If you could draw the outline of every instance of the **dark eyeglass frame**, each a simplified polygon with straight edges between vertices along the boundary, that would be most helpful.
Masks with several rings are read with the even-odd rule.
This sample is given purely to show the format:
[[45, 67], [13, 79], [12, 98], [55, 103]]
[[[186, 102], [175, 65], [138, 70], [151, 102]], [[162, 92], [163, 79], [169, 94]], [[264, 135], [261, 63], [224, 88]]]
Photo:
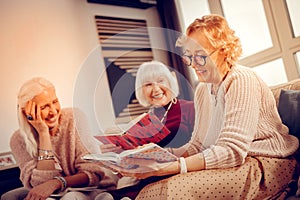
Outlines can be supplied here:
[[[210, 56], [218, 50], [219, 49], [216, 49], [214, 50], [209, 54], [207, 55], [192, 55], [190, 56], [186, 55], [182, 55], [181, 57], [183, 61], [187, 66], [191, 66], [194, 58], [195, 63], [200, 66], [205, 66], [206, 64], [206, 58]], [[203, 64], [198, 63], [196, 58], [198, 58], [196, 57], [203, 59]], [[184, 61], [188, 60], [183, 58], [185, 57], [188, 58], [190, 62], [189, 63], [189, 64]]]

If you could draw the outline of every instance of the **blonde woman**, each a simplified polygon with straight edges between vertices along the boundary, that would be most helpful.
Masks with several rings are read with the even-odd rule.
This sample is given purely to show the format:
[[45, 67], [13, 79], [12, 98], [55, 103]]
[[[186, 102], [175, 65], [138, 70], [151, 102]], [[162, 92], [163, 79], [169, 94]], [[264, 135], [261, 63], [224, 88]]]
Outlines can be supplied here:
[[[68, 187], [99, 186], [103, 188], [115, 188], [115, 182], [107, 176], [99, 165], [90, 162], [84, 161], [81, 157], [89, 152], [83, 143], [81, 142], [79, 134], [86, 134], [87, 141], [90, 136], [87, 128], [82, 114], [70, 108], [62, 109], [56, 94], [53, 84], [43, 78], [37, 77], [29, 80], [20, 88], [18, 96], [18, 109], [19, 129], [12, 136], [10, 142], [10, 146], [21, 172], [20, 178], [25, 188], [29, 190], [25, 199], [46, 199], [53, 193], [62, 192]], [[63, 196], [62, 199], [91, 199], [99, 193], [96, 189], [92, 192], [70, 192]]]

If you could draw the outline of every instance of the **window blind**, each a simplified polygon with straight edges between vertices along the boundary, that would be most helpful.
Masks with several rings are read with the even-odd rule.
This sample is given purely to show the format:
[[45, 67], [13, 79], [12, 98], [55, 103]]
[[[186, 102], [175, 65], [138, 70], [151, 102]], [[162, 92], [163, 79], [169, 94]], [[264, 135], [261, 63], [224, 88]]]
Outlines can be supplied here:
[[152, 53], [149, 35], [147, 28], [147, 24], [145, 20], [137, 19], [120, 18], [103, 16], [96, 15], [95, 18], [99, 41], [102, 49], [103, 57], [106, 66], [106, 70], [116, 118], [116, 123], [126, 123], [142, 113], [147, 112], [149, 108], [145, 108], [139, 104], [135, 96], [135, 77], [139, 66], [144, 62], [153, 60], [153, 55]]

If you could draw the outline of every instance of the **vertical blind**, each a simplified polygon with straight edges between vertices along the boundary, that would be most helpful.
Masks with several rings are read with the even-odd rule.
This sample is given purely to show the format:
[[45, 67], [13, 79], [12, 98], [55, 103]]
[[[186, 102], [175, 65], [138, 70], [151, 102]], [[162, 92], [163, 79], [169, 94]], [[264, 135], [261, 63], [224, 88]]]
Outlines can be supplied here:
[[139, 65], [145, 62], [153, 60], [153, 56], [150, 43], [149, 34], [147, 28], [146, 20], [121, 18], [102, 16], [95, 16], [96, 25], [100, 44], [102, 49], [103, 58], [105, 62], [107, 75], [111, 94], [112, 96], [113, 105], [116, 118], [116, 123], [126, 123], [142, 113], [149, 110], [140, 105], [135, 97], [134, 86], [136, 73]]

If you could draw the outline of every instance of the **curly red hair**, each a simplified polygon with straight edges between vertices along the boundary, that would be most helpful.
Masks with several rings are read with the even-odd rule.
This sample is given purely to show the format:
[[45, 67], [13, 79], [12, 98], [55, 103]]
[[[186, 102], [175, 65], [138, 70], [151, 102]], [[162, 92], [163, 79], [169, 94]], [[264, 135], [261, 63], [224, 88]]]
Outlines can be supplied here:
[[[186, 35], [189, 36], [195, 32], [200, 32], [199, 37], [205, 37], [213, 48], [218, 49], [219, 53], [224, 56], [224, 61], [227, 62], [227, 66], [230, 67], [234, 65], [242, 54], [242, 50], [239, 38], [235, 35], [235, 31], [230, 28], [225, 18], [219, 15], [214, 14], [210, 15], [206, 15], [199, 19], [199, 18], [195, 19], [188, 27], [186, 31]], [[178, 43], [182, 43], [179, 40]]]

